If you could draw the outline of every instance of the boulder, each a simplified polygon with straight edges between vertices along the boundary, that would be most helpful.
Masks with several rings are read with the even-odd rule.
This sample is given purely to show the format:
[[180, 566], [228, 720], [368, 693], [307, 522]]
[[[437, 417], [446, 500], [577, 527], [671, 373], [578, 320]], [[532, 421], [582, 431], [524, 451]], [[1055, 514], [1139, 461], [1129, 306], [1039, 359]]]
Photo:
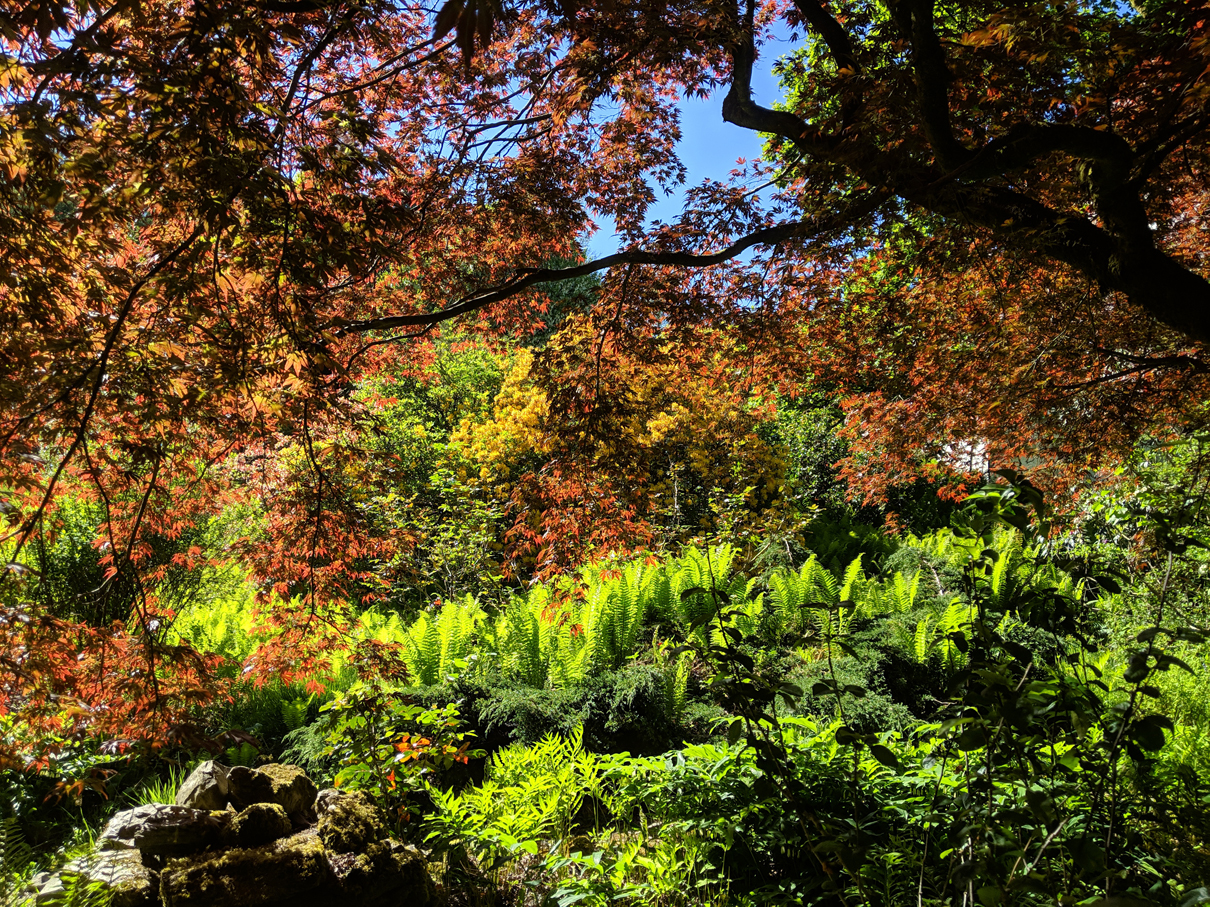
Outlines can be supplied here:
[[255, 847], [290, 835], [292, 831], [292, 824], [284, 808], [277, 803], [257, 803], [249, 806], [231, 819], [224, 839], [233, 845], [240, 847]]
[[314, 806], [317, 794], [317, 787], [299, 766], [273, 763], [263, 766], [258, 772], [269, 777], [272, 785], [272, 801], [283, 807], [296, 827], [307, 826], [315, 821]]
[[362, 853], [327, 854], [313, 829], [257, 848], [239, 849], [172, 860], [161, 875], [160, 888], [162, 907], [362, 907], [434, 907], [437, 903], [436, 890], [421, 854], [390, 842], [374, 842]]
[[215, 761], [210, 760], [204, 762], [191, 772], [179, 789], [175, 799], [176, 805], [205, 810], [223, 810], [227, 804], [229, 788], [229, 768]]
[[74, 860], [55, 873], [41, 873], [31, 881], [37, 907], [61, 904], [70, 899], [68, 889], [72, 875], [78, 879], [77, 884], [98, 884], [110, 895], [112, 907], [154, 907], [158, 891], [158, 875], [144, 867], [138, 854], [135, 850], [99, 851]]
[[314, 808], [318, 817], [322, 818], [329, 808], [345, 795], [336, 788], [326, 788], [318, 792], [315, 802]]
[[260, 771], [242, 766], [236, 766], [228, 773], [228, 792], [229, 802], [238, 810], [242, 810], [254, 803], [266, 803], [275, 802], [273, 782], [269, 776]]
[[405, 903], [411, 907], [423, 907], [437, 903], [436, 889], [423, 857], [413, 850], [402, 847], [395, 842], [378, 842], [367, 847], [364, 852], [355, 854], [329, 855], [329, 862], [345, 903], [366, 907], [375, 907]]
[[218, 820], [205, 811], [181, 806], [165, 804], [147, 804], [117, 813], [106, 825], [98, 841], [98, 849], [102, 851], [138, 849], [144, 855], [173, 856], [195, 852], [219, 842], [222, 827]]
[[[336, 890], [336, 883], [321, 843], [314, 833], [303, 833], [256, 848], [235, 849], [198, 857], [177, 859], [170, 862], [160, 875], [160, 897], [163, 907], [259, 907], [263, 905], [314, 904], [316, 893]], [[335, 907], [335, 900], [327, 899]]]
[[387, 837], [386, 823], [381, 813], [364, 792], [355, 791], [333, 797], [325, 797], [317, 827], [319, 837], [328, 851], [334, 854], [346, 854], [365, 850], [370, 844], [378, 842]]
[[[106, 826], [95, 853], [73, 862], [55, 874], [41, 873], [30, 882], [36, 907], [49, 907], [71, 897], [73, 876], [88, 884], [99, 883], [113, 896], [112, 907], [158, 907], [192, 907], [438, 907], [438, 897], [422, 853], [388, 839], [385, 818], [364, 792], [316, 791], [314, 785], [295, 766], [269, 766], [266, 770], [232, 769], [226, 775], [226, 802], [242, 806], [209, 812], [183, 805], [149, 804], [119, 813]], [[196, 786], [182, 798], [189, 802], [215, 803], [224, 778], [221, 765], [214, 763], [199, 774]], [[319, 813], [318, 825], [293, 833], [292, 820]]]

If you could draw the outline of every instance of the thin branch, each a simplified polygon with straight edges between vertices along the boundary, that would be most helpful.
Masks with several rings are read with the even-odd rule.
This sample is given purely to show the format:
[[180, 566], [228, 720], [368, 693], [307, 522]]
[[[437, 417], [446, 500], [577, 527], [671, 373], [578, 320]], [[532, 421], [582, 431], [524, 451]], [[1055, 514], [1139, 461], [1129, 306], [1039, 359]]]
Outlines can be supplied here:
[[433, 325], [477, 311], [517, 295], [537, 285], [578, 278], [618, 265], [646, 265], [703, 268], [723, 263], [758, 245], [773, 245], [790, 239], [812, 237], [842, 229], [873, 210], [888, 197], [883, 191], [869, 191], [853, 205], [837, 212], [824, 221], [796, 221], [763, 228], [741, 238], [719, 251], [703, 254], [685, 252], [637, 250], [623, 251], [572, 267], [525, 269], [515, 278], [501, 285], [477, 292], [439, 311], [368, 319], [336, 326], [338, 336], [407, 327]]

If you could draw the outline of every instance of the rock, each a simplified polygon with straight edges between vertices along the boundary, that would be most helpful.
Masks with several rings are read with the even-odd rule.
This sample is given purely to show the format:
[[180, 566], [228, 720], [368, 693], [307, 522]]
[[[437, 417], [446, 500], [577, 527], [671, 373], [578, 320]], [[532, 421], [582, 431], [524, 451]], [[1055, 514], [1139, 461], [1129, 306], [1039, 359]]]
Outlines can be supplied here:
[[215, 761], [210, 760], [204, 762], [191, 772], [179, 789], [175, 799], [176, 805], [205, 810], [221, 810], [227, 805], [229, 786], [229, 768]]
[[257, 848], [241, 849], [173, 860], [161, 875], [160, 887], [162, 907], [398, 907], [433, 907], [437, 902], [436, 890], [421, 854], [390, 842], [374, 842], [363, 853], [327, 854], [313, 829]]
[[68, 879], [73, 875], [78, 877], [76, 884], [98, 883], [110, 894], [112, 907], [154, 907], [158, 890], [158, 876], [144, 867], [138, 853], [133, 850], [100, 851], [72, 861], [55, 873], [39, 873], [31, 882], [37, 906], [61, 904], [70, 899]]
[[314, 808], [318, 817], [321, 819], [331, 806], [344, 796], [342, 792], [334, 788], [327, 788], [320, 791], [316, 797]]
[[329, 862], [345, 902], [363, 907], [376, 907], [404, 903], [412, 907], [422, 907], [436, 902], [436, 889], [427, 869], [425, 860], [415, 852], [395, 846], [395, 842], [380, 842], [371, 845], [361, 854], [329, 855]]
[[381, 813], [364, 792], [354, 791], [334, 797], [326, 797], [317, 828], [318, 834], [325, 848], [333, 854], [346, 854], [365, 850], [369, 845], [387, 837], [386, 825]]
[[273, 780], [261, 771], [237, 765], [228, 773], [228, 799], [238, 812], [255, 803], [267, 803], [274, 802]]
[[257, 803], [251, 805], [236, 815], [231, 820], [225, 837], [234, 845], [240, 847], [256, 847], [290, 835], [292, 831], [292, 823], [285, 810], [281, 805], [274, 803]]
[[264, 766], [258, 770], [271, 779], [273, 794], [273, 801], [283, 807], [296, 827], [309, 825], [315, 821], [314, 806], [318, 789], [301, 768], [297, 766], [273, 763]]
[[230, 850], [214, 855], [172, 860], [160, 875], [160, 897], [163, 907], [261, 907], [265, 905], [305, 904], [309, 907], [317, 903], [315, 893], [331, 892], [322, 902], [337, 907], [349, 907], [348, 903], [338, 906], [337, 884], [318, 838], [312, 833], [306, 832], [256, 848]]
[[[208, 811], [183, 805], [151, 804], [124, 811], [110, 820], [98, 842], [99, 851], [71, 863], [57, 874], [40, 873], [30, 884], [36, 907], [50, 907], [71, 898], [73, 873], [87, 885], [98, 881], [113, 895], [112, 907], [158, 907], [194, 907], [438, 907], [438, 896], [422, 852], [387, 839], [386, 819], [364, 792], [343, 793], [332, 788], [318, 793], [302, 771], [295, 766], [271, 765], [260, 771], [236, 767], [225, 774], [222, 766], [212, 762], [190, 775], [191, 787], [182, 798], [185, 802], [215, 804], [221, 796], [227, 809]], [[292, 834], [292, 824], [318, 812], [318, 825]]]
[[221, 835], [221, 824], [206, 811], [168, 804], [148, 804], [117, 813], [107, 824], [97, 842], [100, 851], [137, 849], [143, 854], [169, 856], [191, 853], [217, 843]]

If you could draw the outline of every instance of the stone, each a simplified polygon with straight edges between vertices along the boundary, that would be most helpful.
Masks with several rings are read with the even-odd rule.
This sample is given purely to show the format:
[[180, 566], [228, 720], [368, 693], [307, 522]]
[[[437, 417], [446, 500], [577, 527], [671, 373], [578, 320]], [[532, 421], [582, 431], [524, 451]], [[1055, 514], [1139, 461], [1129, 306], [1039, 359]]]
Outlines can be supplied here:
[[261, 771], [237, 765], [228, 773], [228, 799], [238, 812], [255, 803], [265, 803], [274, 802], [273, 780]]
[[237, 847], [256, 847], [290, 835], [293, 829], [291, 821], [285, 809], [277, 803], [257, 803], [249, 806], [230, 819], [225, 839]]
[[74, 860], [55, 873], [40, 873], [30, 881], [38, 907], [63, 903], [69, 899], [68, 885], [64, 879], [75, 875], [84, 884], [97, 883], [110, 895], [112, 907], [154, 907], [158, 891], [158, 875], [143, 866], [139, 855], [135, 850], [99, 851]]
[[205, 810], [223, 810], [227, 804], [229, 787], [228, 777], [230, 769], [212, 759], [201, 764], [190, 773], [179, 789], [175, 799], [176, 805]]
[[172, 860], [160, 877], [161, 907], [400, 907], [434, 907], [438, 903], [436, 889], [421, 853], [389, 841], [374, 842], [361, 853], [329, 854], [313, 829], [257, 848], [237, 849]]
[[320, 841], [312, 832], [304, 832], [260, 847], [228, 850], [216, 854], [172, 860], [160, 875], [160, 896], [162, 907], [263, 907], [267, 905], [313, 905], [319, 893], [330, 893], [322, 902], [338, 907], [335, 895], [337, 885]]
[[195, 852], [218, 842], [221, 836], [221, 824], [206, 811], [168, 804], [147, 804], [117, 813], [106, 825], [98, 841], [98, 849], [102, 851], [136, 849], [145, 855], [172, 856]]
[[436, 902], [436, 889], [423, 858], [415, 852], [396, 846], [394, 842], [381, 842], [370, 845], [363, 853], [336, 855], [329, 855], [329, 862], [346, 904], [355, 904], [359, 907], [374, 907], [405, 903], [412, 907], [422, 907]]
[[283, 807], [296, 827], [302, 827], [313, 823], [316, 819], [314, 808], [317, 792], [316, 786], [299, 766], [273, 763], [264, 766], [258, 770], [270, 778], [272, 785], [273, 801]]
[[337, 789], [333, 788], [326, 788], [318, 792], [315, 802], [314, 807], [317, 817], [321, 818], [327, 812], [329, 808], [345, 795]]
[[318, 834], [325, 848], [333, 854], [353, 853], [364, 850], [370, 845], [387, 837], [386, 825], [381, 813], [364, 792], [354, 791], [334, 797], [326, 797], [317, 827]]

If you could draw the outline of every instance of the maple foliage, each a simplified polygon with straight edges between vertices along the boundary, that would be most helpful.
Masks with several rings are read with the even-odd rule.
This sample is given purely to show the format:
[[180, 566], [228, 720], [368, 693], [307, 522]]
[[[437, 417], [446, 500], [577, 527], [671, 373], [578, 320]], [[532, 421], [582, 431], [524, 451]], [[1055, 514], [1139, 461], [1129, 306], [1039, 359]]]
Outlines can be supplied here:
[[771, 408], [750, 405], [762, 388], [734, 370], [734, 353], [722, 339], [692, 348], [668, 342], [631, 347], [623, 337], [604, 337], [590, 318], [571, 319], [538, 356], [519, 354], [494, 405], [493, 418], [481, 423], [466, 422], [454, 436], [451, 454], [462, 482], [499, 501], [511, 522], [501, 554], [511, 575], [548, 577], [602, 554], [627, 553], [707, 536], [725, 521], [732, 532], [754, 534], [764, 527], [794, 522], [785, 502], [786, 464], [779, 451], [757, 431]]
[[[534, 380], [565, 430], [526, 444], [554, 464], [510, 491], [518, 556], [540, 560], [548, 538], [582, 549], [654, 531], [652, 488], [638, 480], [638, 437], [676, 401], [686, 412], [663, 439], [713, 432], [712, 444], [747, 437], [735, 373], [746, 368], [768, 388], [820, 377], [845, 395], [857, 456], [848, 473], [870, 495], [956, 441], [985, 441], [996, 458], [1040, 455], [1078, 470], [1095, 465], [1153, 426], [1200, 420], [1210, 312], [1205, 266], [1206, 130], [1210, 123], [1210, 10], [1195, 1], [937, 4], [931, 0], [659, 0], [452, 2], [439, 9], [390, 0], [199, 0], [190, 4], [38, 0], [0, 10], [0, 475], [7, 557], [16, 564], [65, 491], [94, 498], [106, 511], [99, 545], [110, 580], [142, 576], [156, 539], [173, 539], [227, 501], [270, 501], [267, 542], [249, 557], [265, 589], [284, 589], [295, 603], [269, 619], [338, 644], [343, 612], [381, 583], [376, 566], [412, 544], [406, 533], [376, 532], [358, 487], [385, 480], [350, 439], [358, 380], [416, 353], [408, 342], [457, 317], [466, 330], [525, 338], [549, 330], [558, 283], [606, 270], [591, 318], [556, 344]], [[107, 628], [64, 623], [25, 604], [5, 608], [12, 655], [4, 680], [5, 699], [34, 715], [44, 702], [72, 700], [103, 734], [170, 690], [178, 706], [208, 695], [204, 670], [165, 643], [166, 611], [147, 577], [128, 623]], [[769, 160], [690, 189], [678, 223], [648, 226], [653, 200], [682, 181], [677, 103], [685, 95], [714, 95], [727, 122], [769, 136]], [[803, 39], [780, 68], [788, 97], [776, 110], [753, 100], [752, 69], [769, 36], [789, 30]], [[621, 251], [582, 262], [576, 242], [596, 217], [616, 223]], [[263, 670], [306, 672], [309, 656], [289, 633]], [[50, 627], [81, 645], [74, 665], [50, 642], [31, 647], [19, 634]], [[638, 357], [653, 355], [658, 367], [632, 395], [622, 391]], [[707, 398], [732, 424], [694, 422]], [[702, 339], [723, 338], [716, 360], [701, 354]], [[157, 736], [151, 725], [128, 720], [126, 732]], [[579, 523], [576, 508], [598, 508], [601, 518]], [[11, 569], [5, 583], [29, 582], [25, 569]], [[118, 683], [108, 672], [139, 658]], [[735, 445], [725, 455], [757, 469]]]

